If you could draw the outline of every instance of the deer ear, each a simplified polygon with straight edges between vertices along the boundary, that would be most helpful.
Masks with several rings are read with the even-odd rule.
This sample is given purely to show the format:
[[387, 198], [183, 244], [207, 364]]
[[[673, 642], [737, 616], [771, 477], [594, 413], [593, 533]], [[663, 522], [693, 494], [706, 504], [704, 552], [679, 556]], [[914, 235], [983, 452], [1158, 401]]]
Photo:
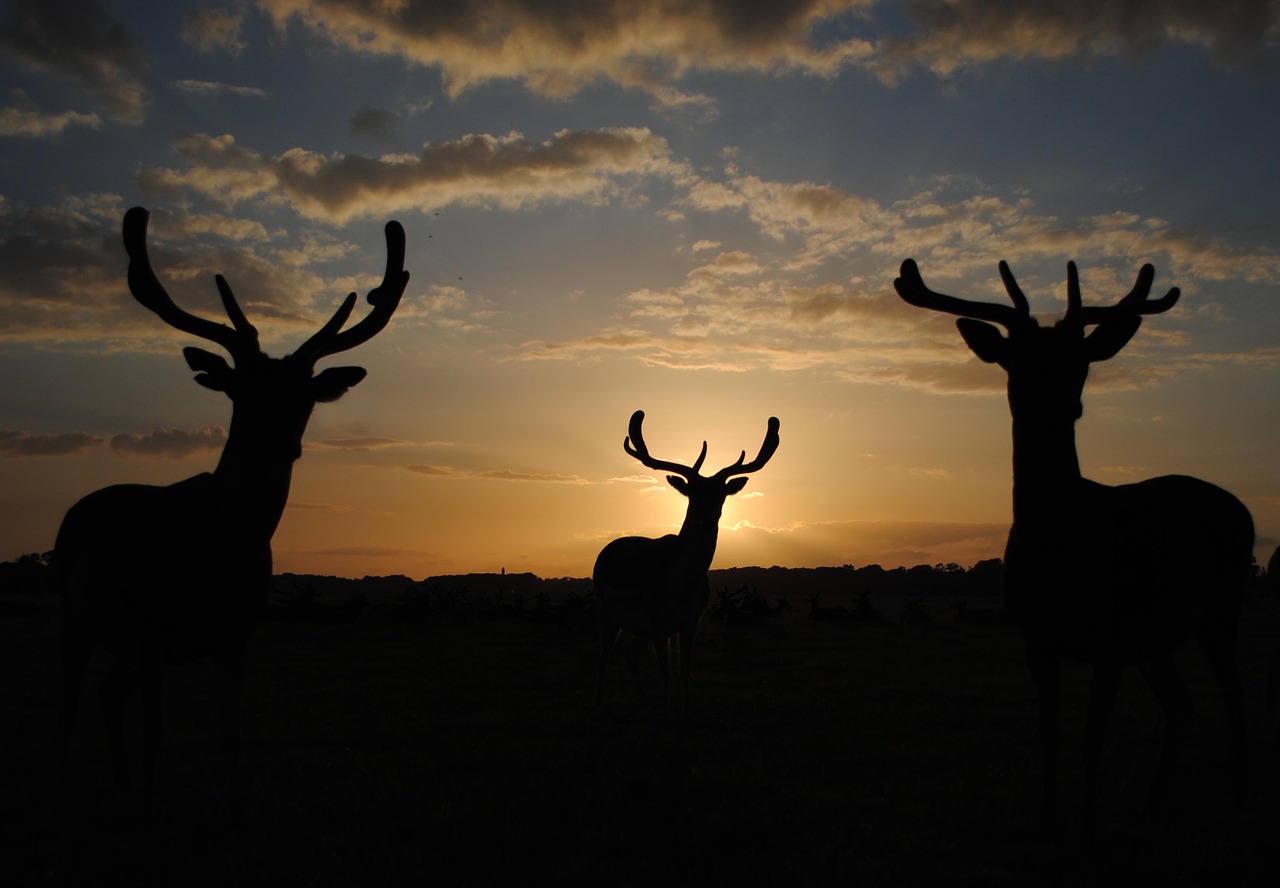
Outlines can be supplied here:
[[368, 372], [364, 368], [356, 367], [338, 367], [326, 369], [311, 379], [312, 394], [316, 402], [321, 403], [336, 401], [350, 389], [363, 380]]
[[665, 478], [672, 487], [686, 497], [690, 497], [689, 486], [685, 479], [675, 475], [669, 475]]
[[957, 321], [957, 326], [963, 338], [972, 351], [984, 362], [998, 364], [1004, 367], [1008, 354], [1008, 341], [998, 328], [990, 324], [968, 318], [962, 318]]
[[227, 392], [231, 386], [234, 372], [222, 356], [195, 347], [183, 348], [183, 355], [191, 369], [197, 371], [196, 383], [215, 391]]
[[1093, 362], [1106, 360], [1115, 356], [1130, 340], [1135, 334], [1140, 326], [1142, 319], [1138, 314], [1110, 319], [1100, 324], [1086, 336], [1084, 340], [1087, 360]]
[[741, 491], [745, 486], [748, 480], [748, 477], [737, 477], [730, 480], [726, 484], [726, 496], [735, 494]]

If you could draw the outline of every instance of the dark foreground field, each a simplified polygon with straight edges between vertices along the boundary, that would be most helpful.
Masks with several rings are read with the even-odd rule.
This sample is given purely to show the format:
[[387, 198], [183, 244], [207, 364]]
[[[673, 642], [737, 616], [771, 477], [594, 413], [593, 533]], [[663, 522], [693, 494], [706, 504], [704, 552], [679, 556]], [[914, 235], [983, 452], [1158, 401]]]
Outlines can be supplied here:
[[1089, 852], [1076, 840], [1084, 670], [1067, 668], [1064, 809], [1069, 831], [1060, 842], [1041, 840], [1033, 829], [1039, 763], [1032, 701], [1015, 632], [1010, 627], [956, 624], [940, 616], [935, 626], [811, 624], [799, 610], [756, 627], [730, 628], [705, 623], [694, 664], [695, 715], [686, 727], [659, 723], [631, 696], [620, 658], [603, 712], [589, 712], [594, 639], [591, 630], [525, 622], [330, 626], [263, 624], [256, 639], [244, 707], [245, 825], [228, 824], [223, 763], [213, 739], [212, 668], [175, 669], [166, 683], [167, 729], [156, 817], [149, 821], [111, 794], [101, 710], [91, 683], [76, 740], [69, 801], [59, 814], [47, 798], [56, 768], [56, 628], [0, 623], [3, 877], [9, 884], [340, 885], [592, 884], [1107, 885], [1280, 885], [1280, 806], [1277, 749], [1261, 710], [1265, 651], [1280, 643], [1280, 625], [1254, 612], [1246, 617], [1241, 656], [1252, 736], [1252, 798], [1235, 813], [1227, 790], [1229, 749], [1219, 697], [1193, 645], [1180, 660], [1195, 700], [1195, 720], [1171, 800], [1156, 820], [1144, 813], [1143, 799], [1160, 729], [1152, 698], [1136, 674], [1128, 676], [1107, 740], [1099, 845]]

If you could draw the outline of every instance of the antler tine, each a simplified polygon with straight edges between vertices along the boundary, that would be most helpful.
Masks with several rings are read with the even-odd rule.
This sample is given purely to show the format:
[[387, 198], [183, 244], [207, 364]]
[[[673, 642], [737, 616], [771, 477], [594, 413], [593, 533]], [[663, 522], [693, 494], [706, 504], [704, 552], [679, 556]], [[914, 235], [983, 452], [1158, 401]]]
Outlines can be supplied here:
[[236, 329], [193, 315], [178, 307], [161, 284], [152, 267], [146, 245], [146, 235], [150, 212], [141, 207], [132, 207], [126, 214], [123, 221], [123, 238], [125, 250], [130, 259], [127, 276], [130, 290], [138, 302], [161, 318], [167, 324], [182, 331], [219, 344], [231, 354], [237, 356], [257, 347], [256, 333], [243, 314], [226, 284], [219, 275], [217, 281], [224, 305]]
[[369, 340], [385, 327], [396, 310], [409, 280], [409, 273], [404, 270], [405, 248], [405, 234], [401, 224], [393, 220], [386, 223], [387, 262], [382, 282], [368, 293], [367, 300], [374, 309], [350, 330], [338, 332], [350, 313], [349, 307], [341, 322], [335, 327], [333, 322], [345, 309], [340, 308], [332, 320], [294, 352], [294, 356], [309, 360], [313, 363], [323, 357], [351, 349]]
[[220, 274], [215, 274], [215, 283], [219, 291], [223, 306], [235, 329], [255, 351], [259, 349], [258, 336], [258, 331], [249, 321], [241, 308], [225, 278]]
[[1098, 324], [1116, 316], [1156, 314], [1172, 309], [1180, 297], [1180, 289], [1174, 286], [1162, 298], [1149, 299], [1155, 271], [1151, 263], [1144, 264], [1140, 269], [1134, 287], [1113, 306], [1080, 306], [1078, 282], [1075, 286], [1076, 298], [1074, 309], [1070, 300], [1071, 280], [1074, 276], [1074, 262], [1069, 267], [1069, 303], [1066, 318], [1081, 325]]
[[914, 259], [905, 259], [901, 266], [899, 277], [894, 280], [894, 287], [902, 299], [912, 305], [959, 316], [998, 323], [1008, 329], [1021, 325], [1030, 317], [1028, 303], [1010, 272], [1006, 263], [1000, 262], [1001, 275], [1014, 305], [972, 301], [938, 293], [926, 287]]
[[759, 452], [752, 462], [744, 464], [745, 456], [745, 451], [742, 452], [737, 462], [717, 472], [715, 477], [723, 479], [736, 475], [753, 473], [761, 469], [769, 461], [779, 445], [780, 441], [779, 434], [780, 422], [777, 417], [769, 417], [767, 431]]
[[[673, 462], [655, 459], [650, 455], [642, 434], [643, 410], [636, 410], [632, 415], [629, 422], [628, 437], [624, 439], [624, 451], [647, 467], [676, 474], [690, 480], [698, 474], [696, 469]], [[706, 444], [704, 441], [702, 453], [696, 465], [700, 466], [706, 452]]]

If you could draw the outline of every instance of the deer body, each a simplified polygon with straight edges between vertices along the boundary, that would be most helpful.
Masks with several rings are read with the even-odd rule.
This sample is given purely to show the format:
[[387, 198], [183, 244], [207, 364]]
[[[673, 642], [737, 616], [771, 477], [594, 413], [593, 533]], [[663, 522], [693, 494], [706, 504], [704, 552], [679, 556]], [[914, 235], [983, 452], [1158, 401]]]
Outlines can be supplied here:
[[216, 279], [232, 328], [191, 315], [176, 306], [153, 274], [145, 246], [147, 211], [135, 207], [125, 216], [124, 239], [130, 257], [129, 284], [136, 299], [172, 326], [222, 345], [235, 359], [234, 367], [215, 354], [191, 346], [183, 352], [200, 385], [228, 394], [234, 408], [227, 440], [217, 468], [168, 486], [121, 484], [89, 494], [68, 510], [57, 536], [54, 561], [63, 602], [64, 737], [69, 741], [88, 661], [98, 644], [116, 657], [102, 687], [117, 784], [128, 786], [129, 770], [122, 740], [121, 705], [134, 688], [141, 686], [145, 702], [144, 804], [150, 805], [154, 767], [160, 740], [161, 667], [199, 659], [215, 659], [219, 668], [219, 699], [224, 743], [232, 773], [232, 805], [238, 806], [237, 770], [238, 710], [246, 646], [265, 603], [272, 579], [271, 540], [287, 502], [294, 460], [300, 458], [302, 437], [315, 403], [336, 400], [366, 376], [362, 367], [337, 367], [314, 373], [318, 359], [362, 344], [382, 329], [397, 307], [406, 283], [403, 231], [396, 222], [387, 225], [388, 262], [383, 284], [368, 295], [374, 309], [357, 325], [342, 331], [356, 300], [353, 292], [325, 327], [289, 356], [273, 360], [258, 349], [257, 336], [222, 277]]
[[690, 501], [679, 533], [656, 538], [623, 537], [606, 544], [592, 568], [600, 646], [594, 702], [598, 704], [609, 655], [623, 629], [636, 639], [629, 656], [634, 680], [639, 685], [638, 658], [643, 649], [651, 644], [658, 656], [660, 704], [665, 712], [669, 701], [669, 647], [671, 638], [678, 637], [682, 688], [681, 709], [687, 713], [691, 654], [698, 626], [710, 597], [708, 572], [716, 547], [719, 521], [725, 498], [742, 490], [747, 478], [732, 476], [749, 474], [763, 468], [778, 446], [778, 420], [771, 417], [766, 438], [756, 459], [745, 465], [745, 451], [736, 463], [707, 478], [698, 473], [706, 454], [706, 443], [693, 467], [651, 458], [642, 436], [643, 410], [633, 413], [623, 450], [648, 467], [675, 473], [667, 477], [668, 482]]
[[[895, 286], [905, 302], [961, 316], [957, 324], [966, 343], [982, 360], [1000, 365], [1008, 374], [1008, 395], [1013, 424], [1013, 521], [1004, 558], [1004, 610], [1024, 636], [1027, 661], [1038, 699], [1044, 766], [1043, 824], [1051, 829], [1056, 821], [1059, 661], [1066, 658], [1092, 664], [1094, 677], [1084, 736], [1086, 835], [1094, 830], [1096, 780], [1106, 726], [1125, 666], [1138, 665], [1166, 714], [1166, 730], [1151, 800], [1157, 804], [1167, 789], [1190, 711], [1190, 696], [1174, 667], [1173, 655], [1192, 635], [1197, 637], [1222, 690], [1237, 751], [1237, 782], [1243, 782], [1243, 715], [1240, 680], [1235, 658], [1241, 591], [1251, 569], [1254, 532], [1251, 514], [1233, 494], [1199, 479], [1172, 474], [1114, 488], [1081, 477], [1073, 426], [1082, 413], [1081, 397], [1090, 362], [1110, 359], [1135, 335], [1143, 315], [1167, 311], [1179, 297], [1176, 288], [1158, 300], [1148, 299], [1155, 270], [1144, 265], [1133, 290], [1115, 306], [1082, 307], [1075, 265], [1068, 265], [1068, 314], [1052, 328], [1041, 328], [1029, 314], [1029, 305], [1005, 263], [999, 268], [1013, 305], [972, 302], [927, 290], [913, 261], [906, 260]], [[1004, 325], [1007, 335], [985, 321]]]

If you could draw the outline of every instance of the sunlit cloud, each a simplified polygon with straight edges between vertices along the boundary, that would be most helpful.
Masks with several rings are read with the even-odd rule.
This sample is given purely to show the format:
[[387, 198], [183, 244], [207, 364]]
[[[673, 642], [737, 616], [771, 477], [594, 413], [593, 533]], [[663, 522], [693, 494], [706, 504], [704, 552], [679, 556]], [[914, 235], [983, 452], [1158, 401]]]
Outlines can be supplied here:
[[303, 554], [326, 557], [394, 558], [416, 557], [429, 554], [419, 550], [402, 548], [369, 546], [354, 546], [352, 547], [341, 547], [318, 550], [310, 550], [303, 553], [290, 553], [294, 554]]
[[266, 99], [269, 95], [265, 90], [255, 87], [200, 80], [185, 79], [172, 81], [169, 85], [174, 89], [188, 94], [201, 95], [232, 95], [242, 97]]
[[330, 439], [311, 442], [307, 442], [306, 447], [321, 450], [331, 450], [347, 452], [367, 452], [409, 445], [413, 442], [398, 439], [370, 437], [357, 438]]
[[796, 72], [829, 77], [872, 56], [872, 44], [859, 38], [816, 41], [815, 28], [868, 8], [872, 0], [791, 0], [787, 2], [725, 3], [714, 0], [659, 0], [643, 3], [613, 0], [585, 4], [563, 0], [469, 0], [448, 4], [422, 0], [357, 5], [334, 0], [256, 0], [281, 28], [295, 22], [345, 49], [401, 57], [407, 61], [440, 69], [448, 93], [454, 97], [494, 80], [515, 80], [537, 94], [565, 99], [597, 81], [608, 81], [648, 91], [659, 106], [708, 113], [710, 98], [674, 86], [690, 71]]
[[0, 21], [0, 49], [26, 67], [78, 83], [98, 97], [111, 117], [119, 122], [136, 125], [142, 123], [145, 91], [142, 82], [146, 53], [140, 40], [123, 25], [97, 0], [12, 0]]
[[[0, 340], [93, 344], [102, 349], [173, 347], [173, 330], [131, 298], [125, 278], [126, 258], [120, 243], [120, 221], [126, 209], [119, 195], [85, 195], [42, 207], [0, 205], [0, 314]], [[226, 319], [212, 275], [223, 273], [249, 317], [264, 332], [264, 346], [280, 332], [294, 337], [315, 331], [336, 309], [346, 291], [368, 289], [379, 278], [376, 263], [367, 277], [328, 280], [307, 267], [350, 250], [331, 241], [326, 247], [273, 247], [273, 237], [260, 222], [217, 214], [176, 214], [156, 209], [152, 214], [147, 238], [152, 263], [170, 295], [188, 311], [216, 320]], [[208, 237], [232, 242], [213, 245]]]
[[219, 451], [226, 445], [227, 433], [223, 428], [210, 426], [195, 429], [157, 428], [143, 434], [129, 433], [113, 435], [109, 442], [110, 451], [119, 456], [172, 459], [182, 459], [197, 453], [209, 451]]
[[84, 114], [76, 111], [67, 111], [59, 113], [49, 113], [36, 110], [7, 107], [0, 107], [0, 137], [15, 137], [40, 138], [58, 135], [69, 127], [80, 126], [96, 129], [102, 124], [99, 116], [95, 113]]
[[13, 457], [49, 457], [75, 455], [81, 455], [91, 448], [101, 445], [103, 439], [99, 436], [82, 432], [71, 432], [51, 434], [36, 434], [13, 430], [0, 430], [0, 454]]
[[592, 483], [580, 476], [568, 474], [523, 472], [508, 470], [485, 470], [465, 469], [447, 466], [417, 464], [405, 466], [408, 471], [427, 476], [461, 480], [471, 479], [577, 485], [583, 485]]
[[1199, 0], [1085, 0], [1068, 4], [1047, 0], [912, 0], [907, 5], [916, 32], [903, 35], [885, 35], [878, 41], [876, 66], [884, 78], [892, 82], [917, 65], [943, 76], [1005, 58], [1062, 60], [1114, 56], [1132, 58], [1146, 56], [1169, 44], [1188, 44], [1204, 47], [1220, 65], [1234, 66], [1266, 63], [1274, 65], [1275, 39], [1280, 20], [1280, 8], [1271, 0], [1243, 0], [1227, 4], [1204, 3]]
[[248, 47], [241, 34], [245, 12], [242, 4], [237, 3], [229, 7], [198, 6], [184, 11], [180, 35], [181, 39], [204, 55], [211, 55], [219, 50], [233, 57], [237, 57]]
[[190, 135], [175, 142], [175, 151], [186, 164], [184, 168], [142, 168], [136, 177], [139, 187], [152, 194], [178, 197], [189, 191], [231, 206], [247, 200], [286, 201], [303, 217], [341, 224], [360, 216], [385, 217], [388, 213], [411, 210], [425, 212], [453, 204], [520, 210], [551, 202], [601, 203], [620, 194], [642, 178], [655, 175], [670, 178], [683, 174], [685, 169], [671, 158], [667, 141], [643, 127], [586, 131], [560, 131], [551, 139], [536, 144], [513, 132], [504, 136], [476, 135], [426, 144], [418, 155], [392, 154], [375, 158], [352, 154], [324, 155], [298, 147], [271, 158], [237, 145], [233, 136]]

